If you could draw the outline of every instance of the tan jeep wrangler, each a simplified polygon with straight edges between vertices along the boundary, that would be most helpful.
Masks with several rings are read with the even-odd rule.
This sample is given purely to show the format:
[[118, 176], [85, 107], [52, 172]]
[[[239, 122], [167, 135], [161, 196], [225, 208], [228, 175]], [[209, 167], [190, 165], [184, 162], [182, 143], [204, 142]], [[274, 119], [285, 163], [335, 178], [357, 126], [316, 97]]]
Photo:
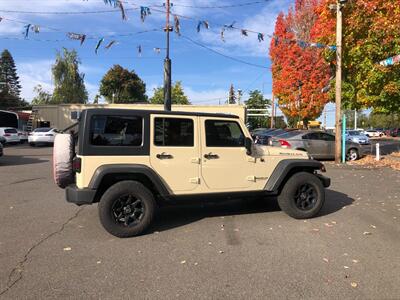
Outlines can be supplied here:
[[325, 170], [323, 164], [309, 158], [306, 152], [274, 147], [255, 145], [242, 120], [233, 115], [200, 113], [118, 109], [90, 109], [82, 112], [77, 133], [78, 143], [75, 148], [73, 134], [60, 134], [56, 136], [54, 152], [54, 174], [56, 182], [60, 187], [66, 188], [66, 200], [79, 205], [99, 202], [99, 215], [101, 223], [108, 232], [119, 237], [128, 237], [142, 234], [151, 224], [157, 206], [167, 203], [178, 203], [177, 200], [188, 201], [196, 198], [200, 201], [208, 201], [214, 199], [244, 198], [250, 196], [277, 196], [278, 202], [282, 210], [292, 217], [300, 219], [313, 217], [319, 212], [324, 202], [325, 194], [324, 187], [330, 186], [330, 180], [316, 172]]

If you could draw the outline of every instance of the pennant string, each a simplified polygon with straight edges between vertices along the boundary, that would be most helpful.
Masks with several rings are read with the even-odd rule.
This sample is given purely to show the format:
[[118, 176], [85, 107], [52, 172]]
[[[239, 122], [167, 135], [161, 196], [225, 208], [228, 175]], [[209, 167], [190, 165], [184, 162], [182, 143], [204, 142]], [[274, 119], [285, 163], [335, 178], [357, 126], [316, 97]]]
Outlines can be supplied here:
[[28, 24], [24, 26], [25, 30], [25, 38], [28, 38], [29, 34], [29, 30], [31, 26], [31, 24]]
[[111, 48], [116, 42], [117, 41], [113, 40], [105, 46], [105, 50], [106, 48], [107, 50]]
[[174, 30], [176, 34], [178, 34], [179, 37], [180, 35], [180, 21], [178, 17], [179, 16], [174, 15]]

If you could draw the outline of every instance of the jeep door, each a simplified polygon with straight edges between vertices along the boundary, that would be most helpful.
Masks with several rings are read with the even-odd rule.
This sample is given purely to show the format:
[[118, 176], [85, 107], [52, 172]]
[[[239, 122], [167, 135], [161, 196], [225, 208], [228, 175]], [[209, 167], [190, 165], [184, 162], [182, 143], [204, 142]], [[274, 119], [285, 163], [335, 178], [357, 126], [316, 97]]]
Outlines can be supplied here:
[[198, 117], [194, 116], [168, 116], [162, 115], [152, 115], [150, 119], [151, 124], [150, 145], [150, 162], [152, 167], [159, 175], [168, 186], [174, 194], [184, 194], [188, 191], [192, 191], [199, 187], [200, 183], [199, 173], [200, 171], [200, 156], [198, 132]]
[[254, 176], [255, 168], [254, 159], [246, 154], [245, 143], [245, 136], [241, 128], [239, 121], [231, 119], [200, 117], [201, 129], [201, 157], [202, 161], [201, 172], [201, 176], [206, 186], [211, 192], [220, 191], [237, 191], [250, 190], [254, 189]]

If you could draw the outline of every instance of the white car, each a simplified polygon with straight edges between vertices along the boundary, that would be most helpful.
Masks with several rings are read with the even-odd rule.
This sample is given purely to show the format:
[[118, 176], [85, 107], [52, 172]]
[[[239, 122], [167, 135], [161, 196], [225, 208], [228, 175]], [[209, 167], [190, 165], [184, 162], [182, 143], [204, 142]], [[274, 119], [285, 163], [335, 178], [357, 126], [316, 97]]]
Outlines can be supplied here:
[[38, 144], [53, 144], [54, 142], [55, 137], [59, 132], [57, 129], [53, 128], [44, 127], [42, 128], [37, 128], [32, 132], [30, 133], [28, 137], [28, 141], [30, 146], [34, 146]]
[[382, 137], [384, 134], [382, 132], [375, 130], [366, 130], [365, 133], [366, 136], [369, 137]]
[[0, 136], [3, 136], [5, 139], [6, 143], [19, 143], [20, 141], [20, 137], [19, 137], [17, 129], [10, 127], [0, 127]]

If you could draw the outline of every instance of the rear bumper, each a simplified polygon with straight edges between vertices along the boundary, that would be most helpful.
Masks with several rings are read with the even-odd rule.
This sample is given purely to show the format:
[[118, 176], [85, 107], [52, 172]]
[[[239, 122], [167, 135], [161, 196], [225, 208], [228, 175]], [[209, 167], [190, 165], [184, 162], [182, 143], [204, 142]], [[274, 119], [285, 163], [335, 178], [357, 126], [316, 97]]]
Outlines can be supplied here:
[[96, 190], [88, 189], [80, 189], [75, 186], [77, 185], [71, 185], [67, 187], [66, 186], [65, 192], [66, 190], [66, 198], [67, 202], [73, 203], [79, 205], [88, 204], [92, 204], [94, 201], [96, 193]]
[[329, 187], [331, 183], [331, 179], [320, 174], [316, 174], [317, 178], [318, 177], [325, 188]]

